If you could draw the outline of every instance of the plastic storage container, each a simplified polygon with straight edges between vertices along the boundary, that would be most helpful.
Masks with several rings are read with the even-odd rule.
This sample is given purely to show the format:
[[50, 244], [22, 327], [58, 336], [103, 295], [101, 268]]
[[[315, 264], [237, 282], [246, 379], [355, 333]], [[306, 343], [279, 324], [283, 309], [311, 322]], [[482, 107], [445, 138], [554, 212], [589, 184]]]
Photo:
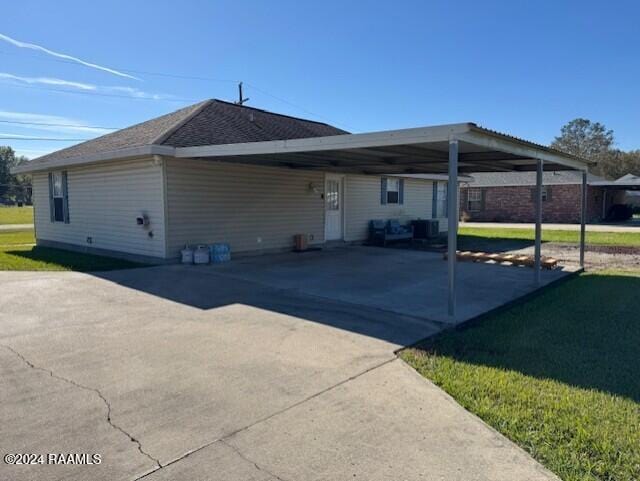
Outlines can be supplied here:
[[206, 245], [200, 245], [195, 248], [194, 254], [194, 264], [208, 264], [210, 260], [209, 251]]
[[194, 260], [194, 250], [187, 246], [185, 246], [185, 248], [181, 250], [181, 260], [182, 264], [193, 264]]
[[219, 263], [226, 262], [230, 260], [230, 248], [229, 244], [223, 243], [210, 244], [209, 249], [212, 263]]

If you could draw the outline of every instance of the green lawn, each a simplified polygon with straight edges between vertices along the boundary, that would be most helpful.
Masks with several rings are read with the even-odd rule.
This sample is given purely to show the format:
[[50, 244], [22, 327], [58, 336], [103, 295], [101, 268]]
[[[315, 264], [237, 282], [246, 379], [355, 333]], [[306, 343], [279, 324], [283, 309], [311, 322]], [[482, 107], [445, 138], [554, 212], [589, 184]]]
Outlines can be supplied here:
[[142, 267], [142, 264], [101, 256], [78, 253], [57, 249], [23, 244], [31, 244], [35, 242], [33, 230], [21, 231], [0, 232], [0, 270], [29, 271], [40, 270], [55, 271], [62, 270], [85, 271], [100, 271], [138, 267]]
[[[458, 234], [469, 239], [498, 239], [525, 240], [534, 241], [536, 232], [532, 229], [506, 228], [461, 227]], [[618, 232], [586, 232], [586, 243], [594, 245], [635, 246], [640, 246], [640, 232], [636, 233]], [[542, 229], [542, 241], [547, 242], [570, 243], [578, 243], [580, 234], [578, 231], [549, 230]]]
[[8, 231], [6, 232], [0, 231], [0, 249], [8, 246], [24, 244], [35, 244], [35, 239], [33, 230], [22, 230], [20, 231]]
[[0, 207], [0, 225], [13, 224], [33, 224], [33, 207], [29, 206], [23, 207]]
[[640, 318], [637, 299], [640, 292], [640, 273], [602, 271], [582, 275], [544, 292], [539, 297], [462, 329], [447, 331], [419, 347], [402, 351], [401, 357], [451, 395], [463, 406], [518, 444], [563, 479], [571, 481], [602, 480], [630, 481], [640, 479], [640, 350]]

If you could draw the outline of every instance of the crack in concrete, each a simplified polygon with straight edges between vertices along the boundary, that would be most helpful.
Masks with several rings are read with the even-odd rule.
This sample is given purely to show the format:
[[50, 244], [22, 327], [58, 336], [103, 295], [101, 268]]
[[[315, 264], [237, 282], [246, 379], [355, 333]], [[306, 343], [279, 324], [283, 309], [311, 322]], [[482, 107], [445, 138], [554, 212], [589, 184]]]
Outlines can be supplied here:
[[50, 375], [51, 377], [72, 385], [78, 388], [95, 393], [100, 398], [107, 408], [107, 414], [106, 421], [112, 428], [120, 432], [129, 438], [130, 441], [136, 444], [139, 452], [157, 465], [159, 470], [162, 466], [159, 460], [153, 457], [142, 448], [141, 442], [119, 426], [114, 423], [111, 418], [111, 404], [98, 389], [83, 385], [71, 379], [59, 375], [48, 369], [35, 365], [19, 352], [9, 346], [4, 344], [0, 344], [3, 347], [14, 354], [24, 362], [28, 366], [32, 369], [44, 372]]
[[218, 441], [233, 450], [241, 458], [247, 462], [253, 464], [256, 469], [262, 472], [266, 473], [270, 476], [280, 481], [285, 481], [285, 479], [266, 469], [260, 466], [254, 461], [245, 456], [237, 447], [228, 443], [223, 438]]
[[[162, 465], [138, 477], [133, 481], [138, 481], [154, 473], [163, 468], [176, 463], [216, 443], [220, 442], [232, 448], [245, 460], [252, 463], [260, 469], [257, 464], [242, 455], [235, 447], [225, 441], [236, 435], [253, 427], [299, 406], [336, 388], [385, 365], [398, 360], [398, 356], [394, 356], [351, 376], [286, 407], [254, 422], [246, 426], [242, 427], [223, 436], [184, 453]], [[282, 478], [278, 478], [275, 474], [262, 470], [282, 481]]]

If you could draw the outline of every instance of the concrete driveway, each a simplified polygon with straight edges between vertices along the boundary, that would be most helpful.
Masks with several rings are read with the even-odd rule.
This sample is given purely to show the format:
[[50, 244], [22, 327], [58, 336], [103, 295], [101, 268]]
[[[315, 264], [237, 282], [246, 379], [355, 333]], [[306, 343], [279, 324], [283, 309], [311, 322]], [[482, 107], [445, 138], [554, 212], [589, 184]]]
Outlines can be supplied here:
[[0, 463], [0, 479], [185, 480], [415, 480], [536, 480], [557, 479], [528, 455], [466, 411], [395, 357], [394, 350], [442, 329], [439, 324], [369, 306], [334, 300], [249, 280], [210, 268], [168, 266], [112, 272], [98, 276], [74, 273], [0, 273], [0, 435], [3, 453], [99, 453], [101, 464], [11, 466]]

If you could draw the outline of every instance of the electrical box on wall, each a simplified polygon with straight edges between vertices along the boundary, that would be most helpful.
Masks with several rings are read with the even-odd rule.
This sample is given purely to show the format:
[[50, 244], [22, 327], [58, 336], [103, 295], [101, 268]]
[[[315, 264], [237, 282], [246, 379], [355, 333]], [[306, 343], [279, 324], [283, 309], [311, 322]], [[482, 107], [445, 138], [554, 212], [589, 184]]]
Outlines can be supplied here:
[[146, 228], [147, 227], [150, 225], [150, 221], [148, 216], [146, 214], [142, 214], [142, 215], [136, 218], [136, 224]]

